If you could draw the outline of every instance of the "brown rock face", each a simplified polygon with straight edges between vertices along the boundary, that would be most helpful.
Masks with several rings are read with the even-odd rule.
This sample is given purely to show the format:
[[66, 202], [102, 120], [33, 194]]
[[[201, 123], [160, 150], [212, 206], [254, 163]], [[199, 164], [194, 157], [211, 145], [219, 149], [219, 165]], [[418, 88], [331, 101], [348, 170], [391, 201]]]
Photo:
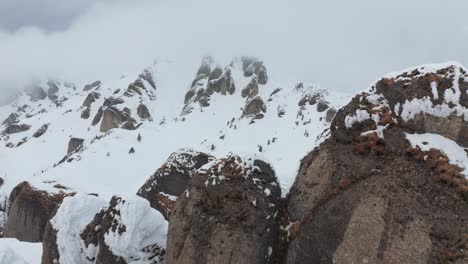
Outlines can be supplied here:
[[165, 263], [273, 263], [275, 258], [273, 250], [278, 229], [275, 218], [275, 214], [278, 209], [280, 197], [280, 189], [273, 171], [269, 165], [259, 160], [242, 161], [239, 157], [229, 155], [229, 157], [211, 162], [209, 167], [204, 167], [196, 172], [190, 180], [188, 191], [177, 200], [175, 208], [170, 217]]
[[187, 190], [189, 181], [195, 171], [213, 159], [210, 155], [203, 153], [190, 150], [180, 150], [172, 154], [171, 154], [165, 164], [154, 173], [139, 190], [136, 194], [150, 201], [151, 206], [161, 212], [166, 219], [168, 219], [170, 213], [173, 209], [175, 204], [175, 200]]
[[[294, 223], [290, 229], [289, 243], [284, 261], [290, 263], [468, 263], [468, 209], [467, 191], [468, 182], [459, 172], [459, 168], [449, 164], [443, 153], [434, 149], [428, 152], [412, 148], [405, 137], [405, 133], [414, 133], [414, 130], [441, 134], [458, 142], [464, 147], [468, 143], [456, 128], [463, 122], [459, 119], [435, 120], [432, 116], [422, 113], [409, 120], [392, 111], [396, 105], [431, 92], [430, 83], [423, 80], [429, 76], [416, 74], [406, 76], [404, 89], [400, 81], [381, 80], [370, 94], [364, 93], [355, 97], [351, 102], [337, 113], [331, 124], [332, 136], [302, 160], [299, 172], [288, 198], [288, 211], [290, 220]], [[355, 123], [348, 121], [359, 109], [375, 116]], [[450, 76], [440, 75], [439, 89], [443, 83], [453, 83]], [[451, 133], [440, 124], [452, 128], [455, 132]], [[379, 137], [377, 127], [383, 129]], [[459, 85], [465, 95], [463, 85]], [[443, 69], [450, 72], [453, 68]], [[450, 85], [443, 89], [451, 89]]]
[[16, 238], [21, 241], [36, 242], [42, 241], [46, 225], [52, 216], [53, 211], [55, 210], [64, 198], [63, 194], [52, 195], [44, 191], [34, 189], [29, 183], [23, 182], [14, 188], [10, 196], [10, 208], [8, 216], [8, 220], [5, 227], [5, 237]]

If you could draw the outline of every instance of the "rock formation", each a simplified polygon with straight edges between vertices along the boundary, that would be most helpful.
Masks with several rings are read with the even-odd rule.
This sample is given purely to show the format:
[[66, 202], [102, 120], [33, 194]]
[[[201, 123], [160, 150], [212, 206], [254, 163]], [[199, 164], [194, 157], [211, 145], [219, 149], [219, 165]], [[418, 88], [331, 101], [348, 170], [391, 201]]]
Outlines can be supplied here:
[[[439, 134], [455, 141], [462, 146], [467, 146], [465, 123], [462, 115], [468, 105], [465, 99], [468, 85], [461, 76], [464, 70], [456, 66], [433, 70], [421, 68], [389, 78], [382, 79], [373, 86], [370, 92], [358, 95], [345, 107], [338, 112], [331, 125], [332, 135], [318, 148], [305, 157], [302, 161], [299, 173], [289, 195], [288, 211], [292, 224], [290, 228], [289, 241], [285, 263], [464, 263], [468, 261], [466, 238], [468, 234], [468, 217], [467, 204], [468, 182], [458, 167], [449, 163], [445, 154], [434, 149], [424, 151], [408, 143], [409, 134], [430, 132]], [[442, 116], [450, 116], [444, 122]]]
[[9, 199], [10, 207], [8, 215], [8, 220], [5, 227], [4, 237], [9, 237], [16, 238], [21, 241], [36, 242], [42, 241], [47, 222], [52, 216], [53, 212], [61, 202], [65, 194], [50, 194], [44, 191], [35, 189], [27, 182], [23, 182], [14, 188]]
[[152, 175], [139, 190], [137, 194], [150, 202], [151, 206], [161, 212], [167, 220], [171, 211], [173, 210], [176, 199], [187, 190], [189, 181], [195, 171], [213, 159], [211, 156], [204, 153], [182, 149], [170, 155], [165, 164]]
[[165, 263], [169, 264], [174, 263], [273, 263], [276, 259], [272, 248], [275, 246], [278, 229], [276, 222], [276, 213], [279, 207], [280, 191], [274, 172], [268, 164], [259, 160], [242, 159], [237, 156], [230, 156], [211, 162], [197, 171], [190, 180], [188, 191], [179, 198], [169, 220], [169, 230]]

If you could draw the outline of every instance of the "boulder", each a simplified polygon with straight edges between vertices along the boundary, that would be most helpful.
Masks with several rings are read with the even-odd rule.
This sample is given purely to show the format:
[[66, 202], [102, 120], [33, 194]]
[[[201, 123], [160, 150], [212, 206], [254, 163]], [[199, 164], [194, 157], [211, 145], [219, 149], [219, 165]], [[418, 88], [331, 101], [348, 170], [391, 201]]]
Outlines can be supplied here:
[[100, 121], [101, 122], [102, 117], [104, 112], [102, 107], [100, 107], [97, 112], [95, 116], [92, 121], [92, 126], [93, 126], [97, 125]]
[[113, 105], [121, 104], [125, 102], [122, 98], [116, 97], [118, 98], [114, 97], [108, 97], [110, 98], [106, 98], [103, 104], [104, 107], [115, 106]]
[[329, 108], [326, 113], [326, 117], [325, 118], [326, 122], [331, 122], [337, 112], [336, 109], [332, 108]]
[[138, 116], [142, 119], [147, 119], [151, 117], [151, 116], [147, 107], [142, 103], [140, 103], [137, 108], [137, 112]]
[[106, 132], [111, 129], [120, 127], [124, 129], [132, 130], [137, 128], [136, 124], [136, 120], [132, 118], [130, 109], [126, 107], [120, 110], [112, 106], [107, 108], [103, 111], [103, 115], [100, 128], [100, 132]]
[[318, 112], [322, 112], [326, 111], [329, 107], [329, 103], [325, 101], [322, 101], [322, 100], [318, 102], [317, 106], [317, 110]]
[[36, 189], [27, 182], [23, 182], [15, 187], [12, 191], [9, 198], [10, 206], [7, 223], [6, 222], [4, 237], [12, 238], [16, 238], [21, 241], [34, 242], [38, 242], [42, 241], [47, 222], [52, 216], [53, 212], [61, 202], [65, 195], [64, 193], [55, 194], [51, 194], [41, 190]]
[[68, 144], [67, 155], [69, 155], [74, 152], [79, 151], [83, 146], [84, 139], [79, 138], [75, 138], [71, 137]]
[[96, 81], [91, 84], [86, 85], [84, 86], [83, 91], [87, 91], [98, 88], [101, 84], [101, 82], [100, 81]]
[[[358, 95], [347, 105], [338, 111], [331, 123], [331, 137], [302, 159], [299, 172], [288, 196], [288, 216], [291, 222], [284, 263], [464, 263], [468, 261], [468, 246], [465, 241], [468, 234], [468, 180], [460, 173], [462, 169], [448, 162], [447, 156], [438, 150], [423, 151], [409, 143], [407, 134], [414, 133], [414, 119], [422, 117], [405, 115], [406, 103], [426, 97], [431, 91], [432, 82], [424, 79], [437, 80], [438, 84], [464, 82], [453, 78], [456, 68], [450, 67], [433, 72], [426, 71], [402, 73], [401, 77], [378, 81], [370, 91]], [[434, 127], [432, 131], [448, 138], [457, 139], [463, 147], [467, 142], [457, 134], [444, 135], [446, 130]], [[410, 109], [421, 111], [425, 117], [423, 133], [429, 130], [431, 119], [423, 113], [431, 107], [418, 110], [413, 104]], [[448, 94], [453, 89], [452, 85], [439, 85], [439, 94]], [[442, 101], [431, 101], [435, 110]], [[458, 86], [466, 94], [463, 84]]]
[[93, 102], [100, 98], [100, 94], [96, 92], [90, 92], [87, 96], [85, 100], [82, 105], [83, 108], [89, 108]]
[[242, 159], [237, 156], [229, 156], [212, 162], [195, 172], [189, 182], [188, 191], [178, 199], [169, 220], [169, 229], [165, 260], [165, 264], [181, 263], [274, 263], [275, 259], [275, 247], [278, 229], [276, 218], [281, 194], [274, 172], [268, 164], [260, 160]]
[[46, 132], [48, 128], [48, 124], [45, 124], [41, 126], [33, 135], [34, 138], [38, 138], [40, 137]]
[[171, 154], [166, 161], [145, 183], [138, 191], [137, 194], [150, 202], [152, 208], [154, 208], [161, 212], [164, 217], [168, 219], [170, 213], [173, 209], [176, 199], [186, 191], [188, 186], [188, 182], [195, 171], [213, 159], [213, 157], [207, 154], [186, 149], [182, 149]]
[[104, 109], [103, 116], [101, 123], [100, 131], [102, 132], [106, 132], [111, 129], [113, 128], [117, 128], [122, 123], [122, 119], [118, 109], [109, 108], [105, 110]]
[[7, 127], [4, 131], [7, 134], [11, 134], [20, 133], [28, 130], [32, 127], [30, 125], [26, 124], [12, 124], [8, 126]]

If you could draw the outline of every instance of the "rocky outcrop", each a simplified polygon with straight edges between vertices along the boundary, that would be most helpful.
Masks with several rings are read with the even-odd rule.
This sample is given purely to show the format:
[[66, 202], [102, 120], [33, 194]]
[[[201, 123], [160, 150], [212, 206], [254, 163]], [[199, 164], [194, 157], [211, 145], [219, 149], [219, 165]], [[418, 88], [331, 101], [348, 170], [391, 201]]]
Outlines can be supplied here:
[[107, 108], [103, 111], [103, 115], [100, 128], [100, 132], [106, 132], [111, 129], [121, 127], [121, 128], [131, 130], [136, 129], [135, 124], [136, 124], [136, 120], [132, 118], [130, 109], [125, 107], [122, 111], [113, 106]]
[[278, 227], [276, 223], [276, 213], [279, 207], [280, 191], [274, 172], [269, 165], [259, 160], [242, 159], [236, 156], [229, 156], [225, 158], [213, 161], [200, 169], [190, 178], [188, 191], [177, 200], [175, 208], [169, 219], [169, 230], [165, 263], [169, 264], [174, 263], [273, 263], [275, 259], [273, 248], [275, 246]]
[[94, 102], [98, 99], [100, 98], [100, 94], [96, 92], [92, 92], [88, 94], [85, 100], [82, 105], [82, 111], [81, 118], [86, 119], [88, 119], [90, 115], [91, 105]]
[[45, 191], [35, 189], [27, 182], [23, 182], [14, 188], [11, 193], [9, 198], [10, 206], [7, 223], [6, 222], [4, 237], [16, 238], [21, 241], [36, 242], [42, 241], [47, 222], [52, 216], [53, 212], [61, 202], [65, 195], [64, 193], [54, 194], [50, 194]]
[[109, 108], [109, 109], [104, 110], [100, 128], [101, 133], [102, 132], [106, 132], [111, 129], [119, 127], [119, 126], [122, 122], [118, 109], [113, 108]]
[[138, 116], [142, 119], [146, 119], [151, 118], [151, 116], [148, 109], [145, 104], [141, 103], [140, 103], [137, 108], [137, 112]]
[[258, 84], [264, 85], [267, 83], [268, 79], [266, 68], [263, 64], [263, 62], [254, 57], [242, 57], [241, 62], [242, 60], [242, 68], [244, 73], [244, 77], [249, 77], [254, 76], [258, 80]]
[[89, 108], [93, 102], [100, 98], [100, 94], [96, 92], [90, 92], [85, 99], [85, 100], [82, 105], [82, 108]]
[[208, 107], [210, 104], [210, 98], [215, 92], [224, 95], [232, 95], [235, 91], [235, 85], [233, 80], [231, 67], [227, 66], [224, 70], [218, 65], [214, 66], [214, 60], [210, 57], [205, 57], [202, 61], [201, 65], [198, 70], [195, 78], [190, 88], [187, 92], [184, 100], [185, 106], [181, 114], [187, 114], [191, 112], [193, 108], [193, 104], [197, 103], [201, 107]]
[[102, 107], [100, 107], [97, 112], [95, 116], [92, 121], [92, 126], [94, 126], [98, 124], [98, 123], [102, 121], [101, 120], [103, 116], [103, 114], [104, 112]]
[[48, 88], [47, 92], [47, 96], [50, 100], [54, 101], [58, 99], [57, 93], [59, 92], [59, 88], [56, 82], [56, 81], [49, 80], [47, 84], [49, 88]]
[[124, 264], [132, 262], [145, 263], [161, 263], [164, 261], [165, 249], [165, 238], [167, 234], [167, 223], [159, 212], [150, 207], [149, 202], [139, 197], [124, 198], [118, 197], [113, 197], [110, 202], [109, 206], [96, 214], [92, 222], [86, 226], [80, 236], [87, 248], [91, 247], [97, 249], [97, 251], [88, 252], [87, 258], [94, 260], [98, 263], [111, 263]]
[[[432, 116], [457, 116], [466, 109], [465, 95], [468, 85], [463, 78], [464, 70], [456, 66], [437, 69], [419, 68], [409, 72], [383, 79], [376, 83], [369, 92], [360, 94], [336, 114], [331, 125], [331, 137], [303, 159], [298, 175], [289, 195], [288, 213], [291, 223], [289, 229], [289, 244], [284, 262], [291, 263], [464, 263], [468, 261], [466, 238], [468, 234], [468, 198], [468, 181], [457, 166], [449, 163], [447, 156], [438, 150], [423, 151], [418, 147], [412, 146], [405, 135], [412, 134], [416, 131], [437, 133], [464, 146], [468, 143], [461, 129], [448, 132]], [[467, 123], [461, 118], [449, 119], [446, 124], [462, 127]], [[437, 93], [437, 100], [432, 97]]]
[[41, 126], [33, 135], [34, 138], [38, 138], [42, 136], [47, 130], [49, 125], [47, 124], [45, 124]]
[[104, 107], [115, 106], [113, 105], [122, 104], [125, 102], [122, 98], [116, 97], [108, 97], [110, 98], [106, 98], [103, 104]]
[[254, 77], [249, 83], [242, 91], [242, 97], [247, 97], [251, 98], [256, 96], [258, 93], [258, 88], [257, 77]]
[[98, 88], [101, 86], [101, 82], [100, 81], [96, 81], [92, 83], [84, 86], [83, 91], [87, 91]]
[[3, 131], [7, 134], [11, 134], [20, 133], [28, 130], [32, 127], [30, 125], [26, 124], [12, 124], [8, 126], [7, 126], [5, 130]]
[[80, 150], [83, 146], [84, 139], [78, 138], [70, 138], [68, 145], [67, 154], [68, 155], [69, 155], [75, 152]]
[[64, 198], [62, 203], [53, 213], [54, 217], [48, 221], [45, 230], [43, 243], [42, 264], [86, 263], [95, 263], [98, 248], [90, 247], [86, 247], [80, 236], [87, 224], [92, 221], [95, 215], [106, 205], [105, 201], [93, 195], [81, 193]]
[[[149, 96], [150, 99], [155, 99], [155, 95], [154, 92], [156, 88], [156, 84], [155, 83], [152, 72], [148, 69], [145, 69], [138, 77], [133, 83], [129, 84], [128, 89], [124, 92], [124, 96], [131, 97], [135, 96], [133, 95], [141, 96], [145, 94]], [[148, 89], [146, 84], [150, 85], [149, 86]]]
[[195, 171], [213, 159], [213, 157], [207, 154], [190, 150], [182, 149], [170, 155], [166, 162], [151, 176], [139, 190], [136, 194], [150, 201], [151, 206], [161, 212], [166, 219], [168, 219], [170, 213], [173, 209], [177, 198], [184, 193], [187, 189], [189, 181]]
[[243, 116], [246, 117], [254, 117], [255, 119], [259, 119], [263, 118], [263, 114], [267, 112], [266, 106], [264, 102], [260, 96], [257, 96], [247, 101], [243, 111]]

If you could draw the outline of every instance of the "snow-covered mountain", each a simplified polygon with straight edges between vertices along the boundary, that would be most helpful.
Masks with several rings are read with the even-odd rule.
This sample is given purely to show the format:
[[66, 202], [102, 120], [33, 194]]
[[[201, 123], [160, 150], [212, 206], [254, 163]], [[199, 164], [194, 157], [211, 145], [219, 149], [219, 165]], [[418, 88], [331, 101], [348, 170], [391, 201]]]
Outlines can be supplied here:
[[[116, 80], [100, 81], [90, 85], [69, 83], [65, 81], [47, 80], [19, 94], [17, 99], [0, 109], [0, 120], [4, 121], [2, 127], [0, 159], [2, 163], [0, 174], [4, 181], [3, 191], [7, 193], [20, 181], [29, 181], [36, 187], [52, 192], [56, 191], [97, 193], [108, 198], [115, 194], [132, 194], [167, 158], [171, 153], [180, 148], [191, 148], [218, 156], [230, 153], [255, 155], [270, 162], [279, 176], [282, 188], [286, 193], [293, 181], [300, 159], [327, 136], [326, 128], [335, 110], [339, 108], [347, 98], [306, 83], [279, 83], [271, 76], [261, 84], [253, 72], [246, 78], [241, 59], [236, 59], [229, 65], [217, 65], [215, 61], [205, 59], [201, 65], [193, 65], [189, 72], [173, 61], [161, 61], [139, 73], [129, 74]], [[232, 84], [232, 92], [215, 91], [201, 99], [196, 98], [198, 93], [203, 93], [213, 81], [222, 80], [228, 73]], [[73, 137], [79, 148], [72, 152], [68, 145]], [[242, 95], [248, 86], [256, 86], [247, 97]]]
[[[401, 179], [392, 174], [377, 184], [367, 179], [393, 166], [406, 166], [401, 175], [412, 174], [454, 185], [457, 193], [466, 194], [466, 130], [468, 76], [462, 66], [455, 63], [421, 66], [385, 76], [360, 95], [342, 94], [303, 82], [289, 83], [268, 72], [268, 66], [255, 57], [235, 58], [226, 65], [206, 56], [197, 66], [170, 60], [159, 60], [149, 67], [113, 80], [101, 80], [89, 83], [71, 83], [64, 80], [48, 79], [28, 87], [0, 109], [0, 131], [1, 225], [7, 228], [3, 235], [33, 242], [44, 242], [43, 263], [161, 263], [218, 263], [226, 258], [210, 246], [219, 242], [229, 249], [239, 247], [244, 255], [231, 258], [232, 263], [256, 262], [277, 263], [280, 258], [297, 264], [311, 257], [298, 249], [318, 237], [324, 240], [327, 220], [334, 228], [331, 233], [353, 229], [346, 224], [352, 212], [360, 219], [361, 193], [373, 193], [369, 186], [379, 189], [382, 197], [395, 190], [389, 185]], [[447, 221], [459, 224], [451, 215], [465, 204], [449, 187], [424, 183], [436, 193], [451, 193], [453, 201]], [[41, 263], [23, 260], [21, 250], [30, 244], [13, 245], [7, 249], [0, 244], [0, 260], [18, 260], [22, 263]], [[343, 257], [334, 243], [322, 256], [328, 260]], [[438, 166], [408, 163], [409, 156], [422, 156], [425, 163], [436, 162]], [[328, 202], [343, 204], [336, 212], [328, 213]], [[365, 217], [385, 211], [382, 206], [367, 214], [368, 204], [364, 204]], [[344, 234], [340, 233], [343, 241], [340, 246], [352, 248]], [[424, 221], [436, 226], [440, 221], [424, 216]], [[282, 256], [288, 243], [292, 246], [288, 257]], [[382, 202], [380, 197], [369, 199], [374, 205]], [[433, 193], [417, 194], [433, 200]], [[19, 229], [14, 222], [22, 220], [25, 224]], [[433, 211], [445, 216], [438, 206]], [[316, 222], [311, 221], [313, 214], [319, 215]], [[373, 225], [364, 221], [354, 225]], [[192, 249], [198, 243], [202, 251]], [[412, 189], [402, 183], [402, 190]], [[258, 233], [263, 239], [255, 243]], [[378, 260], [390, 260], [379, 255]], [[467, 216], [461, 211], [461, 220]], [[244, 241], [241, 247], [235, 241]]]

